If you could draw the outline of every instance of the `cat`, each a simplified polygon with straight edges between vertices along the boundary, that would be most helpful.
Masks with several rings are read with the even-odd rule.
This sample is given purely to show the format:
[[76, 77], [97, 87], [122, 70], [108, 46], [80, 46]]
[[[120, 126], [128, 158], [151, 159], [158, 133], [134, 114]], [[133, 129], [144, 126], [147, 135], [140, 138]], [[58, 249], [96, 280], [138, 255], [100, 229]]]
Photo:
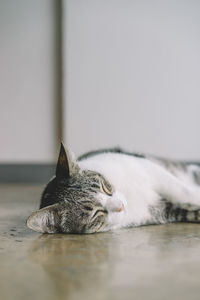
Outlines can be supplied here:
[[27, 226], [33, 230], [44, 233], [91, 233], [109, 231], [125, 227], [146, 225], [151, 224], [162, 224], [174, 222], [200, 222], [200, 167], [196, 164], [175, 162], [162, 159], [151, 156], [126, 152], [118, 148], [93, 151], [85, 154], [81, 156], [76, 160], [70, 152], [66, 151], [62, 143], [56, 168], [56, 174], [49, 182], [44, 190], [41, 198], [40, 209], [32, 213], [27, 222]]

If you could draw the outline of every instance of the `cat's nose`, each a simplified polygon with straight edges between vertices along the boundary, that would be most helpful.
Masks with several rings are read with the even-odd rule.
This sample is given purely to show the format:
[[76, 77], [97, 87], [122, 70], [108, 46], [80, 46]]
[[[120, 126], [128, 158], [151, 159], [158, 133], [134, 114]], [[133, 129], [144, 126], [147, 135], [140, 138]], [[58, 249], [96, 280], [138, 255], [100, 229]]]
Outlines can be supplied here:
[[116, 212], [120, 212], [124, 210], [124, 204], [122, 202], [122, 206], [120, 208], [116, 209]]
[[120, 212], [124, 210], [124, 204], [122, 203], [121, 207], [113, 207], [111, 211], [114, 212]]
[[106, 207], [108, 211], [113, 212], [122, 212], [125, 208], [124, 203], [121, 201], [117, 199], [114, 199], [108, 202], [107, 203], [107, 207]]

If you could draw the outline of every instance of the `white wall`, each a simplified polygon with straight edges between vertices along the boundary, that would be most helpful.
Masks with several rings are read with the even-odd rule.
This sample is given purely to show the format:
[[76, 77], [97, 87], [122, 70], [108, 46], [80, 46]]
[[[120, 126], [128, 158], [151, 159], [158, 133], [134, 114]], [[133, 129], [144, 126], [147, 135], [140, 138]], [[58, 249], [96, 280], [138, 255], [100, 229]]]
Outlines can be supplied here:
[[56, 61], [55, 24], [55, 4], [54, 0], [20, 0], [16, 1], [10, 0], [1, 0], [0, 3], [0, 163], [5, 162], [50, 162], [54, 160], [58, 144], [57, 137], [56, 110]]
[[126, 148], [182, 159], [200, 159], [200, 138], [199, 134], [200, 122], [200, 1], [190, 0], [185, 1], [127, 0], [65, 0], [65, 41], [64, 45], [65, 61], [65, 79], [65, 139], [72, 150], [78, 154], [97, 147], [120, 145]]

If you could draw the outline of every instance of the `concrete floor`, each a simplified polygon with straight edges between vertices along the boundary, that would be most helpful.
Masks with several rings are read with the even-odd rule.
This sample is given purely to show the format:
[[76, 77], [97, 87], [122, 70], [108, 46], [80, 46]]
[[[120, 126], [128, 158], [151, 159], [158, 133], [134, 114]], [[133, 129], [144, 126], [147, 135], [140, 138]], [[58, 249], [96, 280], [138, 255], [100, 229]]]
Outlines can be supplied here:
[[56, 299], [88, 299], [101, 300], [112, 299], [120, 300], [133, 299], [139, 300], [143, 299], [158, 300], [173, 299], [200, 299], [200, 225], [194, 224], [174, 224], [126, 229], [114, 232], [89, 235], [41, 235], [26, 228], [25, 220], [30, 213], [38, 207], [42, 186], [31, 185], [2, 185], [0, 189], [0, 299], [4, 300], [11, 299], [47, 300]]

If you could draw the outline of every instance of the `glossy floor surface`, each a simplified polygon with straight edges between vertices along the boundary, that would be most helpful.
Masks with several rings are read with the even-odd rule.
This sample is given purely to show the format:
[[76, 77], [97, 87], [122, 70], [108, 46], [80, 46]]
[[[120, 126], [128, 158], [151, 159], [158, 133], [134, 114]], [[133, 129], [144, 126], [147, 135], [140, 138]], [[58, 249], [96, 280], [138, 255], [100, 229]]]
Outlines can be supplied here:
[[25, 224], [26, 217], [38, 207], [40, 194], [43, 186], [11, 185], [2, 185], [0, 189], [0, 299], [4, 300], [11, 299], [35, 299], [39, 300], [66, 299], [71, 300], [88, 299], [114, 299], [119, 300], [134, 299], [138, 300], [143, 299], [182, 299], [200, 299], [200, 224], [174, 224], [126, 229], [114, 232], [89, 235], [41, 235], [28, 229]]

